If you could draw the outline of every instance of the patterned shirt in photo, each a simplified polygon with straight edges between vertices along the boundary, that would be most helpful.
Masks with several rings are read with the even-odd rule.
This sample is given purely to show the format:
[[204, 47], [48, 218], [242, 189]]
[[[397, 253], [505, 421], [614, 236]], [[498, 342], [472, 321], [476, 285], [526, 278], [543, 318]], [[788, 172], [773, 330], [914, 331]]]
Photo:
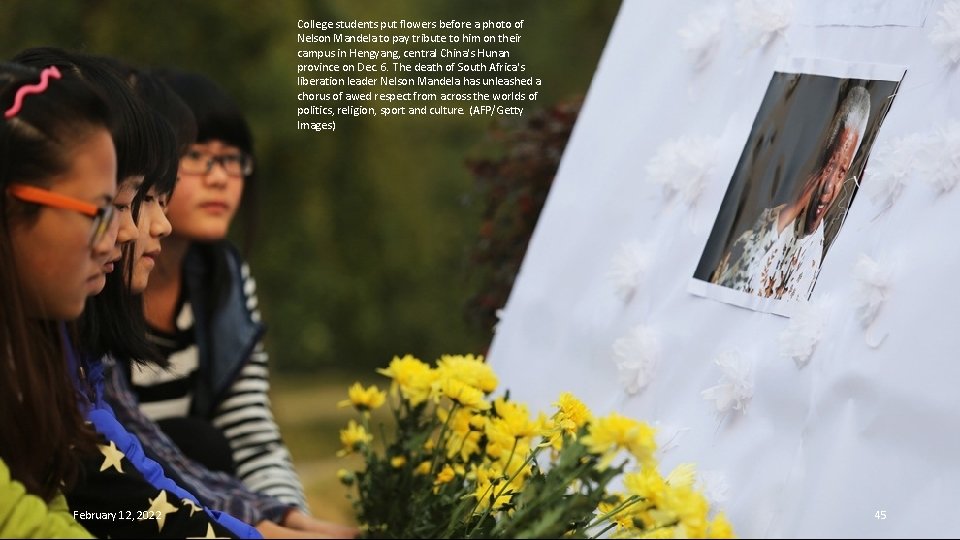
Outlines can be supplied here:
[[782, 232], [777, 230], [780, 213], [784, 206], [764, 210], [752, 228], [744, 232], [733, 244], [724, 256], [711, 278], [712, 283], [758, 296], [799, 301], [805, 301], [809, 299], [818, 275], [823, 253], [824, 239], [822, 223], [812, 234], [799, 238], [795, 234], [800, 222], [799, 217], [785, 227]]

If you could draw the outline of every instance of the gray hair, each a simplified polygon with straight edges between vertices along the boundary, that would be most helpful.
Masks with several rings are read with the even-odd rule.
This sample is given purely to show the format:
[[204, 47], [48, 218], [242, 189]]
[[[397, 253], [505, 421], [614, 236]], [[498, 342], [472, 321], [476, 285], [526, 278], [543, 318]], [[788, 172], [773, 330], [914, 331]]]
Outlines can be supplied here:
[[831, 126], [831, 133], [826, 146], [828, 156], [834, 151], [840, 135], [845, 129], [853, 129], [858, 135], [856, 146], [853, 155], [855, 156], [864, 137], [869, 117], [871, 105], [871, 98], [869, 92], [862, 86], [855, 86], [849, 90], [846, 97], [840, 105]]

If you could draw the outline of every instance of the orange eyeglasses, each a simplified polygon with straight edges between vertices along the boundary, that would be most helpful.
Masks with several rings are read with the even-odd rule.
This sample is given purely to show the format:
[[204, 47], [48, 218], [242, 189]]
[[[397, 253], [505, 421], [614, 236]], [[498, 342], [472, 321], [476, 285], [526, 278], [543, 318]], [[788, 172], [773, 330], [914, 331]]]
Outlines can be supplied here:
[[93, 219], [92, 230], [90, 240], [90, 247], [98, 244], [106, 235], [114, 221], [115, 213], [115, 207], [110, 204], [103, 207], [98, 207], [90, 203], [71, 197], [33, 186], [22, 184], [11, 184], [7, 190], [10, 195], [22, 201], [49, 207], [76, 211]]

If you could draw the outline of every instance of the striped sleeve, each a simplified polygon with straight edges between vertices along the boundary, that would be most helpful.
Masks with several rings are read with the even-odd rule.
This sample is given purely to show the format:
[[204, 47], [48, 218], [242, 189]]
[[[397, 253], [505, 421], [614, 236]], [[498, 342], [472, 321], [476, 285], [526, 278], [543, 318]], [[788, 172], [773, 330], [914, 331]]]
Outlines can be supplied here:
[[[280, 435], [279, 429], [274, 419], [268, 393], [269, 387], [268, 355], [259, 341], [223, 400], [218, 405], [213, 418], [213, 424], [223, 432], [231, 446], [237, 475], [247, 487], [254, 491], [272, 496], [286, 503], [295, 505], [307, 513], [307, 508], [302, 485], [293, 467], [291, 456]], [[254, 279], [250, 276], [248, 267], [245, 263], [242, 268], [243, 288], [251, 315], [257, 321], [260, 317], [257, 308], [256, 287]]]

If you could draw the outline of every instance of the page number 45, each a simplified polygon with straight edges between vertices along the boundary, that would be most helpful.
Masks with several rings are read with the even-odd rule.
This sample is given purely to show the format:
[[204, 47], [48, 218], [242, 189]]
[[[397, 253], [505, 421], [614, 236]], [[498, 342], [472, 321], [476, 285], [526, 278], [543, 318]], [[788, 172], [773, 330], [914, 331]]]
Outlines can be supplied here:
[[887, 517], [886, 511], [884, 510], [877, 510], [874, 517], [878, 520], [885, 520]]

